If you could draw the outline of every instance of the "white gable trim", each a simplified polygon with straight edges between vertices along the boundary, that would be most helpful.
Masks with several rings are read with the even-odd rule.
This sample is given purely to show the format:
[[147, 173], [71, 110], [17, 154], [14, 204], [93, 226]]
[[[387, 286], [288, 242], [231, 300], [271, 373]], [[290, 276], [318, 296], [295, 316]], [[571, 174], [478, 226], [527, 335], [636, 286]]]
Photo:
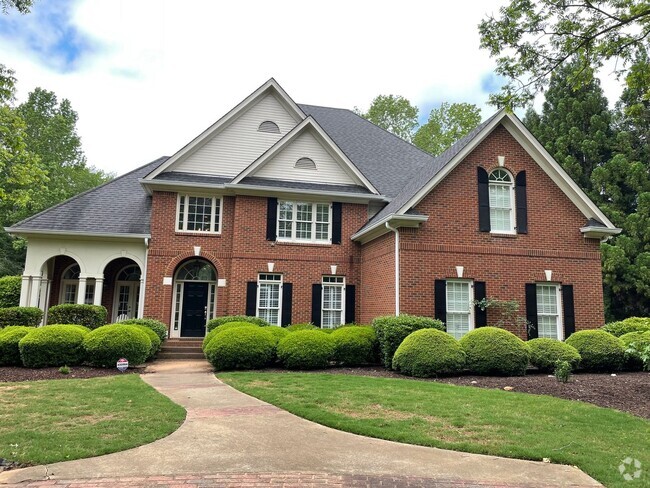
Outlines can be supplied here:
[[312, 117], [310, 115], [301, 122], [232, 180], [230, 184], [238, 184], [247, 176], [251, 176], [255, 171], [263, 166], [279, 153], [301, 134], [310, 129], [314, 130], [317, 139], [323, 146], [341, 165], [343, 170], [353, 178], [359, 181], [370, 191], [376, 195], [381, 194], [360, 171], [356, 167]]
[[303, 120], [306, 116], [304, 113], [275, 80], [272, 78], [256, 90], [225, 115], [209, 127], [189, 143], [173, 155], [163, 164], [143, 179], [148, 180], [152, 179], [195, 151], [202, 146], [215, 135], [229, 125], [248, 109], [268, 93], [271, 92], [275, 94], [280, 102], [294, 118], [297, 123]]
[[593, 218], [601, 222], [614, 233], [620, 232], [595, 204], [578, 186], [526, 128], [518, 118], [502, 109], [487, 126], [482, 129], [445, 167], [396, 212], [397, 215], [402, 215], [415, 206], [427, 195], [473, 150], [501, 123], [515, 139], [529, 154], [547, 175], [552, 179], [583, 214], [587, 219]]

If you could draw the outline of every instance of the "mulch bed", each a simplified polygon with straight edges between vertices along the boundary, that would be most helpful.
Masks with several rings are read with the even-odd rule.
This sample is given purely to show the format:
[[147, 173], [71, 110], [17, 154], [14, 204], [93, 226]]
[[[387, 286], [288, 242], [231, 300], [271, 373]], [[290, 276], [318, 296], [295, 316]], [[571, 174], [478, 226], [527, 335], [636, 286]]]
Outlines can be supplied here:
[[70, 373], [66, 375], [59, 372], [59, 368], [55, 367], [34, 369], [19, 367], [0, 367], [0, 383], [5, 382], [15, 382], [56, 379], [91, 378], [133, 373], [143, 373], [142, 369], [128, 369], [124, 374], [115, 368], [99, 368], [84, 366], [74, 366], [70, 368]]
[[[333, 368], [326, 370], [314, 371], [319, 373], [344, 374], [405, 379], [411, 379], [415, 381], [435, 381], [443, 383], [484, 388], [501, 389], [511, 387], [512, 391], [548, 395], [561, 398], [586, 402], [603, 407], [613, 408], [645, 418], [650, 420], [650, 372], [629, 372], [619, 373], [614, 376], [607, 374], [592, 374], [584, 373], [572, 375], [570, 381], [565, 384], [557, 381], [553, 375], [531, 373], [522, 377], [493, 377], [466, 375], [455, 377], [424, 379], [407, 377], [379, 367], [359, 367], [357, 368]], [[286, 372], [285, 370], [275, 369], [268, 372]]]

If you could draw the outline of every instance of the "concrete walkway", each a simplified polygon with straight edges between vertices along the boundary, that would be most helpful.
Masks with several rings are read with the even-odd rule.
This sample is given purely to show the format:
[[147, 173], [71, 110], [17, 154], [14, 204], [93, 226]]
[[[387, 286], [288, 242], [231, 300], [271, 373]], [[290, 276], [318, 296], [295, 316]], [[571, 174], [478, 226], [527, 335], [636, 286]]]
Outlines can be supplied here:
[[94, 458], [51, 464], [0, 473], [0, 485], [75, 487], [160, 486], [208, 487], [217, 486], [443, 486], [591, 487], [602, 486], [575, 467], [479, 455], [402, 444], [359, 436], [334, 430], [305, 420], [235, 390], [216, 379], [205, 361], [159, 361], [149, 368], [154, 373], [141, 376], [144, 380], [187, 410], [187, 419], [176, 432], [156, 442], [130, 450]]

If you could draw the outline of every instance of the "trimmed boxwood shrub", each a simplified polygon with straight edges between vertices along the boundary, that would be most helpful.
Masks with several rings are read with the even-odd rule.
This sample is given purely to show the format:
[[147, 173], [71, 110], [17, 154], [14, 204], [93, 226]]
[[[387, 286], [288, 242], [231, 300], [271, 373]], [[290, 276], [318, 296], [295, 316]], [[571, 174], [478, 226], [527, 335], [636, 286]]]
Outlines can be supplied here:
[[137, 319], [129, 319], [119, 322], [122, 324], [135, 325], [139, 325], [144, 326], [152, 330], [158, 337], [161, 342], [165, 340], [167, 336], [167, 327], [164, 323], [157, 320], [145, 318], [141, 318]]
[[482, 375], [520, 376], [525, 374], [530, 358], [530, 352], [526, 343], [510, 332], [496, 327], [482, 327], [471, 331], [460, 339], [459, 343], [466, 354], [466, 366], [471, 372]]
[[107, 311], [105, 307], [96, 305], [74, 304], [63, 304], [51, 307], [48, 311], [48, 324], [76, 324], [85, 326], [91, 329], [95, 329], [106, 324], [107, 316]]
[[440, 375], [457, 373], [463, 370], [466, 360], [466, 355], [456, 339], [448, 333], [432, 328], [428, 328], [415, 331], [405, 338], [395, 353], [392, 363], [395, 370], [410, 376], [421, 377], [434, 377]]
[[410, 334], [416, 330], [427, 328], [432, 328], [445, 331], [444, 323], [440, 320], [417, 316], [403, 314], [396, 317], [390, 316], [378, 317], [373, 320], [372, 326], [375, 331], [379, 345], [380, 357], [383, 365], [388, 368], [392, 368], [392, 360], [395, 352], [404, 339]]
[[215, 335], [205, 348], [205, 356], [216, 370], [259, 369], [272, 363], [275, 357], [276, 343], [272, 333], [265, 328], [253, 326], [249, 327], [230, 328]]
[[267, 330], [271, 333], [273, 337], [276, 344], [283, 338], [290, 334], [290, 333], [286, 328], [274, 326], [271, 326], [264, 330]]
[[130, 365], [137, 365], [145, 362], [151, 352], [151, 342], [147, 333], [134, 326], [125, 326], [118, 324], [110, 324], [95, 329], [86, 335], [83, 345], [87, 362], [95, 366], [106, 367], [115, 367], [117, 362], [121, 358], [127, 359]]
[[531, 354], [530, 359], [530, 363], [541, 371], [546, 372], [553, 372], [557, 361], [567, 361], [571, 366], [572, 370], [577, 369], [581, 360], [581, 356], [575, 347], [560, 341], [548, 338], [536, 338], [527, 342]]
[[631, 332], [641, 332], [650, 331], [650, 318], [635, 317], [631, 317], [624, 320], [609, 323], [602, 327], [603, 330], [615, 336], [619, 337]]
[[278, 358], [284, 366], [290, 369], [316, 369], [328, 367], [330, 361], [334, 358], [335, 346], [332, 336], [319, 330], [300, 330], [289, 334], [278, 343], [277, 352]]
[[[311, 323], [300, 323], [296, 324], [292, 324], [285, 328], [290, 332], [293, 332], [305, 330], [320, 330], [320, 328]], [[323, 329], [323, 331], [328, 330], [330, 329]]]
[[206, 325], [208, 333], [217, 327], [230, 322], [246, 322], [262, 327], [271, 325], [268, 322], [260, 318], [252, 316], [242, 316], [238, 315], [236, 316], [227, 316], [215, 318], [208, 321], [207, 326]]
[[21, 276], [4, 276], [0, 278], [0, 308], [19, 307], [22, 278]]
[[[623, 335], [620, 338], [624, 346], [625, 352], [625, 365], [627, 369], [634, 370], [643, 370], [643, 361], [640, 356], [639, 352], [650, 346], [650, 331], [643, 332], [639, 331], [637, 332], [631, 332]], [[633, 343], [634, 345], [635, 352], [628, 352], [628, 351]]]
[[30, 332], [35, 329], [31, 327], [19, 326], [9, 326], [0, 330], [0, 366], [7, 366], [22, 365], [22, 361], [20, 356], [19, 341]]
[[343, 327], [333, 330], [331, 334], [335, 347], [334, 360], [347, 366], [370, 364], [377, 362], [377, 340], [375, 331], [371, 327], [365, 326], [358, 326], [356, 327]]
[[247, 322], [227, 322], [220, 325], [215, 328], [209, 332], [205, 337], [202, 344], [202, 348], [204, 352], [207, 346], [212, 339], [217, 335], [227, 330], [244, 327], [259, 327], [253, 323]]
[[146, 326], [138, 324], [120, 322], [115, 325], [121, 325], [130, 327], [134, 327], [139, 330], [145, 333], [149, 339], [151, 343], [151, 347], [148, 355], [147, 360], [153, 359], [160, 349], [162, 343], [158, 335], [150, 328]]
[[24, 366], [34, 368], [53, 366], [75, 365], [81, 363], [84, 358], [84, 351], [83, 344], [84, 338], [90, 334], [78, 326], [67, 324], [55, 324], [34, 329], [20, 340], [19, 347], [21, 358]]
[[598, 372], [617, 371], [621, 369], [624, 363], [624, 359], [625, 349], [621, 340], [609, 333], [602, 330], [582, 330], [574, 333], [566, 339], [566, 343], [576, 348], [581, 356], [580, 368], [584, 370]]
[[23, 326], [29, 326], [34, 327], [40, 324], [43, 316], [43, 311], [36, 307], [11, 307], [0, 309], [0, 328], [10, 326], [14, 326], [18, 325]]

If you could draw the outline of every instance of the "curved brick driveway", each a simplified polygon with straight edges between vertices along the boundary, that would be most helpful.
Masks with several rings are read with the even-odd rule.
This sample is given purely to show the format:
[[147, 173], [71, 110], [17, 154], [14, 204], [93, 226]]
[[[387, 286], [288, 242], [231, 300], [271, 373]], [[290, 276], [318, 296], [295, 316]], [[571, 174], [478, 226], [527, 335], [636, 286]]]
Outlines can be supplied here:
[[126, 451], [88, 459], [53, 464], [0, 473], [0, 485], [22, 487], [116, 488], [123, 487], [209, 487], [330, 486], [495, 487], [591, 487], [600, 485], [576, 468], [565, 466], [455, 452], [372, 439], [338, 431], [310, 422], [234, 390], [216, 379], [205, 362], [160, 362], [153, 364], [154, 374], [143, 375], [143, 379], [186, 409], [188, 413], [185, 423], [170, 436], [150, 444]]

